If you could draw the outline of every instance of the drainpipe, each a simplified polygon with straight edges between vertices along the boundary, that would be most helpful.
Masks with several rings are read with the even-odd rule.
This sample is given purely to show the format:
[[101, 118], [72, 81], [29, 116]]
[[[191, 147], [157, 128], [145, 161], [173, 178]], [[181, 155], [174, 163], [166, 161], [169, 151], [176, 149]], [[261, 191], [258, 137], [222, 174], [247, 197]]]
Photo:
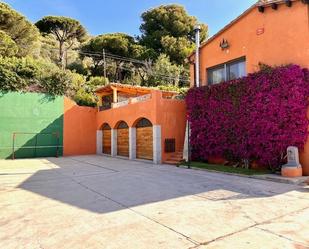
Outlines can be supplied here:
[[200, 32], [201, 28], [200, 25], [196, 25], [194, 28], [195, 34], [196, 50], [195, 55], [195, 81], [196, 87], [199, 87], [200, 85], [200, 60], [199, 56], [200, 42]]

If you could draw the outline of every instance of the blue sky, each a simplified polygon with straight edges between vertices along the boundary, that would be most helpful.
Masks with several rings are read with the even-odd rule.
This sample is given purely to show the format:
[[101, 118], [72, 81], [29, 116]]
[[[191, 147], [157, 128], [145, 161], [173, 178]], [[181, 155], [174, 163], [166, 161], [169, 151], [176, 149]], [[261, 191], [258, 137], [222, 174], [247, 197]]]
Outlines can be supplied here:
[[257, 1], [255, 0], [225, 0], [221, 1], [215, 0], [180, 0], [176, 1], [160, 0], [3, 0], [7, 3], [27, 17], [30, 20], [34, 22], [47, 15], [57, 15], [68, 16], [79, 20], [87, 29], [90, 34], [94, 35], [112, 32], [123, 32], [132, 35], [139, 35], [140, 16], [142, 12], [150, 8], [163, 4], [177, 3], [185, 6], [189, 14], [197, 17], [200, 22], [208, 24], [210, 36], [215, 33], [253, 4]]

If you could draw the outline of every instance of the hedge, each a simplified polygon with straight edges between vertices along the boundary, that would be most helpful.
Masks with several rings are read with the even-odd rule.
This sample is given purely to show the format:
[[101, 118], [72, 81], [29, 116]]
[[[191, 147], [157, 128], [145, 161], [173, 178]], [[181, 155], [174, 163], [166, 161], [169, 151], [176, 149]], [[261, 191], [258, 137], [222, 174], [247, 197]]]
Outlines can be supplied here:
[[238, 162], [245, 160], [253, 161], [264, 166], [276, 167], [281, 165], [288, 146], [297, 146], [301, 151], [307, 139], [309, 123], [307, 117], [309, 90], [309, 83], [308, 70], [302, 69], [296, 65], [291, 65], [274, 68], [267, 68], [256, 73], [250, 74], [246, 77], [215, 85], [190, 89], [186, 97], [187, 106], [191, 132], [192, 160], [206, 160], [210, 157], [222, 157], [228, 160]]

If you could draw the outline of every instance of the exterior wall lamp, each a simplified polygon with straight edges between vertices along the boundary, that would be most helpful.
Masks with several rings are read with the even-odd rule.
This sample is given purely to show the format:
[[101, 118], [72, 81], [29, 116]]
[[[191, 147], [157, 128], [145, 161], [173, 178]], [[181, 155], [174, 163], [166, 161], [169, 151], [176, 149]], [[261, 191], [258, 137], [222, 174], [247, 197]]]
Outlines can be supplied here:
[[220, 41], [220, 46], [222, 50], [224, 50], [230, 47], [230, 46], [227, 40], [223, 39], [221, 43]]

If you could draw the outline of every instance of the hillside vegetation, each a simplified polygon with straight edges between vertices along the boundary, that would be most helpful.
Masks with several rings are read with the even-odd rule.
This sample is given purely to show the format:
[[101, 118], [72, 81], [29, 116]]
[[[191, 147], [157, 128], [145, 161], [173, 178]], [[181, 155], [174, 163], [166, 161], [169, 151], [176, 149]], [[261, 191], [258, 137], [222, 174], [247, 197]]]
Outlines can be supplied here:
[[[154, 87], [183, 91], [188, 86], [189, 77], [187, 56], [194, 50], [194, 27], [197, 23], [197, 19], [189, 15], [183, 7], [175, 4], [161, 6], [145, 11], [141, 16], [142, 22], [140, 26], [141, 35], [134, 37], [120, 32], [91, 36], [80, 22], [69, 17], [53, 16], [47, 16], [33, 24], [25, 17], [4, 3], [0, 3], [0, 91], [30, 91], [43, 92], [55, 95], [67, 95], [82, 105], [94, 106], [96, 102], [93, 92], [97, 87], [111, 82]], [[207, 38], [207, 26], [202, 24], [202, 41]]]

